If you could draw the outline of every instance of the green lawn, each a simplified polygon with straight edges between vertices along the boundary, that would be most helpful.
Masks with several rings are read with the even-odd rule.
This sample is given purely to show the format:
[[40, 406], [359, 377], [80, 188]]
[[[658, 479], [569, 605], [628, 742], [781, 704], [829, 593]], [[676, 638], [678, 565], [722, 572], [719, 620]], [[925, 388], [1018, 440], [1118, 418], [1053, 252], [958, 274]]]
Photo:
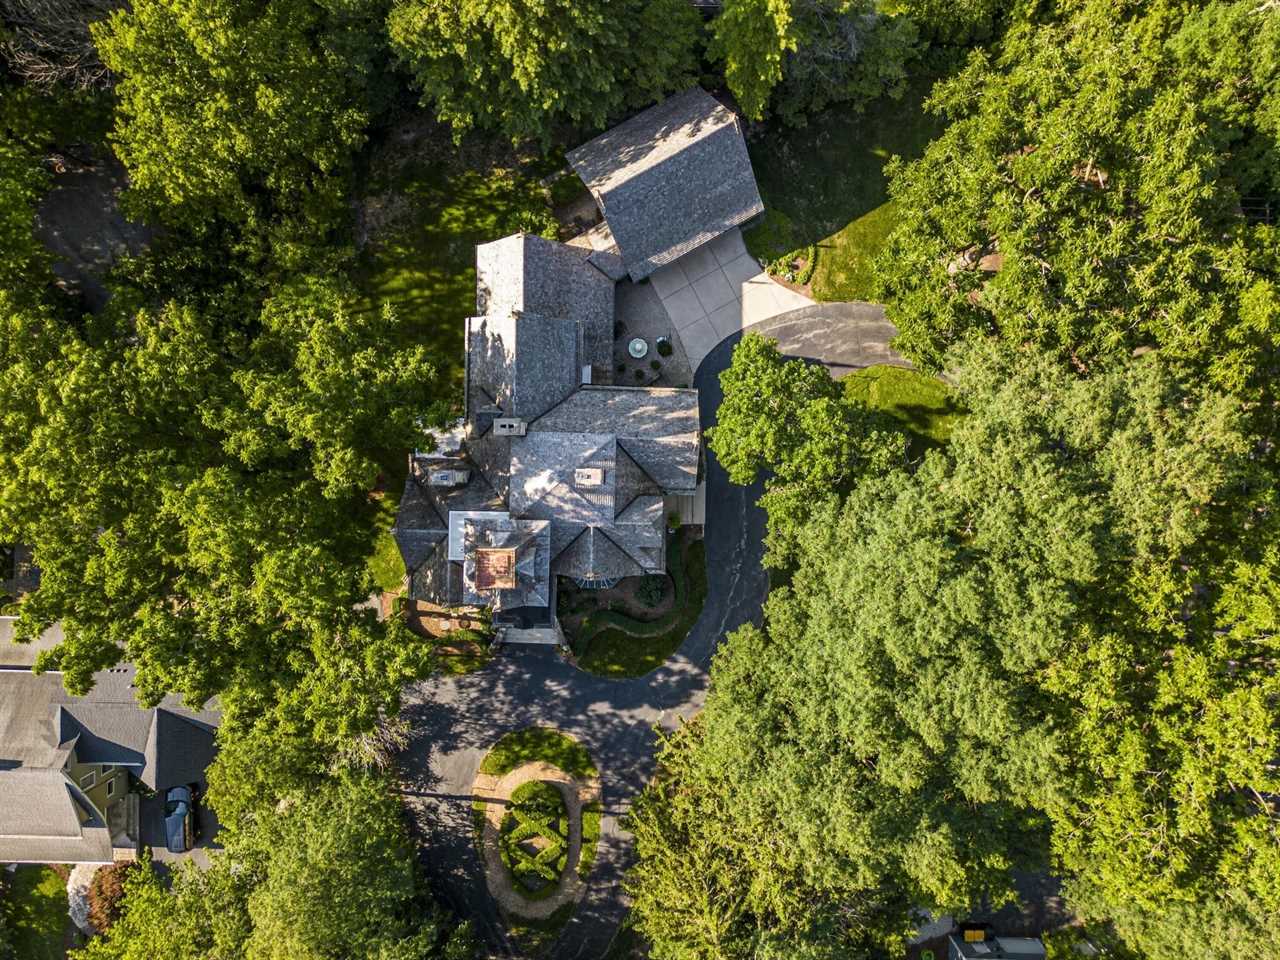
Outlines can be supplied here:
[[790, 129], [778, 123], [763, 136], [750, 142], [749, 149], [758, 184], [769, 218], [763, 226], [746, 233], [748, 248], [760, 259], [771, 260], [814, 243], [817, 247], [817, 264], [810, 288], [815, 299], [833, 301], [866, 300], [872, 297], [870, 264], [896, 222], [893, 207], [888, 198], [883, 166], [894, 154], [910, 160], [921, 155], [927, 143], [944, 129], [939, 117], [925, 114], [921, 105], [933, 82], [933, 77], [920, 77], [899, 100], [884, 98], [869, 105], [861, 114], [839, 105], [816, 117], [804, 128]]
[[64, 956], [64, 931], [68, 921], [68, 903], [65, 881], [49, 866], [22, 866], [14, 874], [4, 908], [13, 930], [17, 956], [23, 960], [61, 960]]
[[528, 762], [541, 761], [556, 767], [572, 777], [585, 780], [598, 776], [598, 771], [586, 749], [576, 741], [555, 729], [544, 727], [531, 727], [505, 735], [491, 750], [480, 764], [480, 773], [501, 776]]
[[[362, 310], [380, 310], [389, 303], [399, 320], [404, 345], [426, 345], [437, 364], [436, 395], [461, 409], [464, 320], [475, 310], [475, 246], [520, 230], [549, 234], [554, 230], [547, 194], [538, 182], [542, 165], [526, 164], [518, 169], [491, 167], [475, 169], [462, 166], [452, 149], [435, 151], [429, 159], [406, 159], [391, 173], [370, 174], [365, 203], [368, 209], [396, 211], [394, 216], [382, 214], [388, 225], [374, 232], [363, 252], [358, 272]], [[377, 537], [369, 548], [367, 565], [379, 589], [395, 591], [406, 571], [390, 533], [405, 479], [407, 450], [388, 450], [383, 457], [386, 491], [376, 506]]]
[[657, 668], [679, 647], [700, 615], [707, 592], [704, 543], [699, 540], [685, 546], [684, 537], [678, 535], [668, 538], [667, 568], [675, 584], [676, 597], [673, 609], [655, 621], [639, 621], [615, 611], [602, 611], [591, 614], [571, 640], [578, 655], [577, 664], [586, 671], [606, 676], [621, 677], [641, 676]]
[[858, 399], [873, 409], [879, 410], [901, 422], [912, 435], [912, 456], [919, 456], [927, 448], [940, 446], [946, 442], [964, 411], [956, 402], [946, 384], [937, 379], [915, 371], [887, 365], [876, 365], [852, 373], [843, 380], [847, 396]]

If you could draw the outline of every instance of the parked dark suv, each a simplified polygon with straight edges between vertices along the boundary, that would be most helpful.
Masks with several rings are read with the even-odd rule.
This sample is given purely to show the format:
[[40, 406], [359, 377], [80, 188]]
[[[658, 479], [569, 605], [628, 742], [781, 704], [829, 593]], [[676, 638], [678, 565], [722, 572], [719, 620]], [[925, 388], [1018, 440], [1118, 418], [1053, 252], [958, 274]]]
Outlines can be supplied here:
[[173, 853], [182, 853], [191, 849], [199, 837], [199, 830], [196, 815], [196, 792], [189, 786], [178, 786], [170, 789], [165, 796], [164, 814], [167, 849]]

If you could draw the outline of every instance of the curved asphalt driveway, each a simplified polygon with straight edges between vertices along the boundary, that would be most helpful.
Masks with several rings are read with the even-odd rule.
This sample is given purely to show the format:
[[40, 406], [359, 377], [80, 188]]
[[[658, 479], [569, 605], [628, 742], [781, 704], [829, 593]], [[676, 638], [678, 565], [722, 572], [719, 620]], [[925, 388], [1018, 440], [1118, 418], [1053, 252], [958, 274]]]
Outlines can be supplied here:
[[[709, 593], [701, 615], [680, 649], [660, 668], [643, 677], [612, 681], [583, 672], [541, 649], [505, 651], [482, 670], [462, 676], [437, 676], [405, 689], [403, 716], [411, 724], [411, 741], [400, 761], [406, 799], [424, 839], [423, 862], [437, 895], [473, 924], [500, 955], [517, 955], [507, 941], [472, 842], [471, 787], [481, 759], [503, 734], [531, 725], [551, 726], [569, 733], [586, 746], [600, 770], [605, 811], [596, 862], [586, 896], [562, 934], [553, 956], [570, 960], [602, 958], [627, 908], [619, 884], [630, 857], [630, 846], [617, 821], [653, 772], [654, 725], [670, 728], [699, 709], [705, 697], [709, 662], [720, 637], [748, 620], [758, 622], [768, 580], [761, 566], [766, 517], [755, 505], [762, 487], [735, 487], [708, 452], [706, 546]], [[876, 305], [817, 304], [768, 320], [751, 329], [777, 339], [783, 353], [827, 363], [835, 376], [875, 363], [906, 363], [887, 346], [896, 332]], [[718, 375], [728, 365], [740, 332], [721, 342], [701, 361], [694, 380], [700, 392], [701, 428], [712, 426], [722, 396]]]

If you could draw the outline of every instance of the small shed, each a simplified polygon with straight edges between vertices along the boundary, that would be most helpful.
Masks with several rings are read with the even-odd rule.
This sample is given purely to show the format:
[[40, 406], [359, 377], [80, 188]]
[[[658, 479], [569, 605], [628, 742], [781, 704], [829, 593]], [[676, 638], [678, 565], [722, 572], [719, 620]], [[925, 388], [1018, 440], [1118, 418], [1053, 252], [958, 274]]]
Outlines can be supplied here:
[[626, 270], [636, 282], [733, 228], [742, 226], [764, 212], [738, 117], [700, 87], [694, 87], [646, 110], [567, 154], [568, 161], [590, 190], [607, 221]]

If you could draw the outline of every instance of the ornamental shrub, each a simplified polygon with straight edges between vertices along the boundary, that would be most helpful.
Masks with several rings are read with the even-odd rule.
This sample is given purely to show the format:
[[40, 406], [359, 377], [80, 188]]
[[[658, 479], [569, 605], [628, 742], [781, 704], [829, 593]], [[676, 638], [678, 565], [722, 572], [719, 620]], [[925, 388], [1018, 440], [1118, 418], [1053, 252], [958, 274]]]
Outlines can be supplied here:
[[139, 865], [135, 862], [120, 862], [99, 868], [94, 874], [89, 887], [89, 921], [100, 934], [106, 932], [120, 916], [125, 883], [130, 873]]

